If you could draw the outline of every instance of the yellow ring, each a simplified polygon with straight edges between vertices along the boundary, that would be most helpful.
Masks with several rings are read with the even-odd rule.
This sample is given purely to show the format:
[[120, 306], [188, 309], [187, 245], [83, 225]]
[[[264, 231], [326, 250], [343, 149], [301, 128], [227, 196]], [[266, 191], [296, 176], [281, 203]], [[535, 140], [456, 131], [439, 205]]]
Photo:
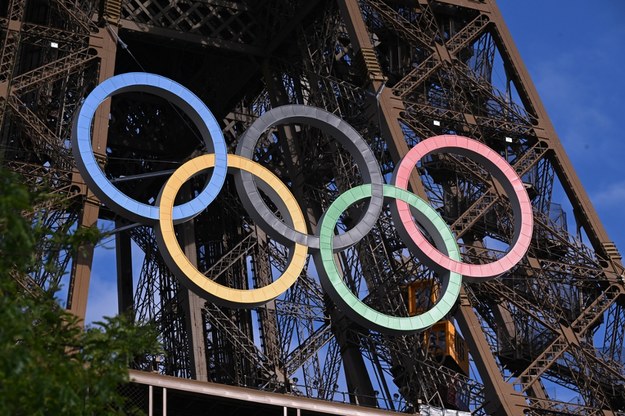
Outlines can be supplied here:
[[[187, 283], [192, 290], [216, 303], [230, 307], [248, 307], [261, 305], [275, 298], [287, 290], [296, 280], [305, 266], [307, 251], [307, 247], [296, 243], [291, 255], [290, 264], [280, 277], [270, 284], [261, 288], [247, 290], [230, 288], [217, 283], [201, 273], [190, 261], [181, 248], [176, 238], [172, 217], [174, 201], [182, 185], [194, 175], [215, 165], [215, 154], [210, 154], [195, 158], [185, 163], [176, 170], [166, 183], [157, 202], [160, 207], [159, 223], [155, 228], [158, 244], [166, 250], [161, 250], [164, 258], [171, 270], [175, 272], [178, 277]], [[269, 170], [249, 159], [228, 153], [227, 158], [228, 167], [241, 169], [253, 174], [275, 190], [278, 196], [282, 198], [288, 212], [292, 219], [294, 229], [303, 233], [307, 232], [303, 214], [293, 195], [284, 183]]]

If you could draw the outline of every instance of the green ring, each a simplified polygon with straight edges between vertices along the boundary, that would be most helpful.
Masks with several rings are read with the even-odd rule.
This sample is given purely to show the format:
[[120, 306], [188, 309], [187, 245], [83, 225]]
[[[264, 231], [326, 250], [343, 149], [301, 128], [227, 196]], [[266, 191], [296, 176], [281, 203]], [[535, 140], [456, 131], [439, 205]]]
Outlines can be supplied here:
[[[357, 323], [368, 328], [387, 333], [401, 335], [422, 331], [430, 327], [440, 320], [451, 310], [459, 295], [462, 279], [460, 274], [446, 270], [441, 275], [443, 295], [431, 309], [421, 314], [410, 317], [398, 317], [382, 313], [368, 306], [352, 293], [345, 283], [334, 261], [333, 248], [334, 230], [340, 216], [348, 207], [358, 201], [371, 196], [371, 184], [366, 184], [351, 189], [340, 195], [331, 205], [322, 218], [319, 226], [320, 249], [316, 258], [321, 284], [336, 305], [340, 307], [344, 313]], [[445, 246], [437, 248], [455, 260], [460, 261], [459, 249], [451, 231], [449, 227], [438, 213], [426, 202], [411, 192], [389, 185], [383, 185], [384, 196], [402, 200], [422, 213], [425, 221], [440, 233]]]

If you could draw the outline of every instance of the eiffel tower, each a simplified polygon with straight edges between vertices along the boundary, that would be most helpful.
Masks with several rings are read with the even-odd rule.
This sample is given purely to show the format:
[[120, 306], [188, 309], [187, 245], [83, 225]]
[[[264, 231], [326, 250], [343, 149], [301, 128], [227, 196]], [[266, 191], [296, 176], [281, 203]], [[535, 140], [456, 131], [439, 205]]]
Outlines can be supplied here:
[[[110, 231], [115, 244], [118, 309], [158, 325], [165, 355], [143, 359], [132, 372], [128, 393], [147, 409], [182, 414], [223, 411], [286, 414], [385, 414], [426, 412], [438, 408], [487, 415], [557, 414], [592, 415], [625, 415], [625, 274], [620, 253], [606, 233], [559, 140], [494, 0], [98, 0], [10, 0], [0, 2], [0, 162], [33, 184], [47, 183], [62, 202], [41, 206], [42, 219], [60, 233], [95, 224]], [[152, 72], [175, 80], [200, 96], [220, 122], [230, 152], [251, 123], [270, 108], [292, 103], [321, 107], [351, 124], [371, 146], [386, 178], [409, 149], [432, 135], [457, 134], [477, 139], [505, 158], [522, 179], [532, 202], [535, 225], [530, 250], [517, 266], [499, 278], [481, 283], [464, 283], [459, 300], [448, 317], [420, 335], [391, 336], [364, 328], [345, 317], [323, 292], [312, 266], [308, 266], [291, 289], [274, 301], [251, 309], [232, 309], [211, 304], [179, 284], [161, 257], [152, 227], [127, 221], [98, 200], [79, 175], [69, 144], [74, 114], [90, 91], [107, 78], [127, 72]], [[207, 150], [198, 144], [196, 128], [174, 106], [159, 97], [137, 92], [120, 94], [99, 106], [93, 125], [93, 152], [116, 187], [137, 200], [153, 204], [171, 169]], [[445, 154], [423, 160], [409, 187], [436, 208], [457, 237], [465, 263], [481, 264], [502, 256], [510, 244], [514, 223], [511, 207], [499, 184], [477, 163], [459, 155]], [[285, 268], [289, 249], [269, 237], [246, 215], [230, 178], [218, 198], [202, 215], [178, 228], [184, 252], [201, 271], [230, 286], [243, 288], [267, 285]], [[286, 181], [305, 212], [310, 230], [337, 194], [362, 182], [350, 155], [310, 126], [285, 124], [264, 135], [253, 157]], [[373, 230], [358, 245], [337, 255], [341, 264], [352, 272], [350, 283], [375, 308], [405, 316], [435, 302], [435, 275], [409, 254], [394, 231], [390, 214], [384, 210]], [[39, 257], [71, 272], [67, 276], [44, 267], [30, 276], [40, 286], [62, 283], [68, 288], [66, 308], [85, 318], [95, 246], [71, 255], [42, 242]], [[184, 188], [188, 196], [203, 184], [201, 175]], [[553, 391], [565, 391], [576, 400], [559, 400]], [[573, 217], [564, 215], [563, 204], [573, 206]], [[555, 200], [555, 187], [564, 189], [563, 200]], [[496, 82], [494, 71], [505, 74], [505, 82]]]

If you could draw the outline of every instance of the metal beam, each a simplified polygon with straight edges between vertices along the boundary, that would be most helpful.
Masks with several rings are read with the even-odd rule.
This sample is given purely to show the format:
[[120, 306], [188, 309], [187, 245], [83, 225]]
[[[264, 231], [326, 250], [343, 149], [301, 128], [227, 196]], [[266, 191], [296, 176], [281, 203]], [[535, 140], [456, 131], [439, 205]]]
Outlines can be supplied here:
[[[115, 240], [117, 275], [118, 313], [127, 313], [129, 317], [134, 317], [133, 288], [132, 254], [131, 245], [131, 238], [128, 230], [121, 230], [115, 234]], [[126, 224], [117, 220], [116, 228], [122, 227]]]
[[526, 406], [524, 399], [516, 394], [512, 386], [504, 381], [487, 340], [483, 333], [480, 323], [464, 289], [462, 289], [459, 309], [455, 316], [462, 332], [465, 336], [470, 348], [471, 353], [485, 387], [486, 400], [485, 409], [488, 415], [524, 415], [524, 410]]
[[264, 49], [258, 46], [225, 40], [221, 38], [217, 38], [179, 31], [124, 19], [121, 19], [119, 24], [120, 28], [141, 35], [146, 35], [144, 39], [162, 44], [179, 42], [181, 44], [193, 45], [199, 47], [210, 47], [225, 51], [230, 53], [234, 52], [242, 54], [260, 57], [265, 56]]
[[368, 416], [390, 416], [403, 414], [397, 412], [333, 402], [292, 395], [261, 391], [259, 390], [207, 382], [201, 382], [134, 370], [129, 370], [130, 381], [134, 383], [176, 390], [206, 396], [223, 398], [258, 404], [274, 406], [278, 408], [297, 409], [309, 412], [333, 415]]
[[[68, 295], [67, 308], [81, 320], [85, 320], [94, 247], [87, 247], [79, 251], [74, 261], [70, 277], [70, 289]], [[90, 37], [90, 44], [96, 48], [100, 63], [100, 71], [98, 81], [101, 82], [114, 75], [116, 51], [116, 42], [106, 30], [101, 29]], [[105, 154], [108, 135], [108, 128], [110, 108], [110, 100], [106, 100], [95, 112], [92, 143], [93, 150], [97, 157]], [[78, 227], [91, 227], [96, 225], [98, 220], [100, 203], [92, 193], [88, 190]], [[84, 183], [77, 172], [71, 182]]]

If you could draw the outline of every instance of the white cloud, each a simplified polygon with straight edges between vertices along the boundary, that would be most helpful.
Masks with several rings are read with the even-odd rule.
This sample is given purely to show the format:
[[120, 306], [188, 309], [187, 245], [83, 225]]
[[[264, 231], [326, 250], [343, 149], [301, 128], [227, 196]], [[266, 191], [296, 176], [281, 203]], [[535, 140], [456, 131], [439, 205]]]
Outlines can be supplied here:
[[622, 206], [625, 202], [625, 180], [614, 183], [609, 184], [608, 186], [598, 190], [592, 197], [593, 202], [599, 207], [613, 207]]

